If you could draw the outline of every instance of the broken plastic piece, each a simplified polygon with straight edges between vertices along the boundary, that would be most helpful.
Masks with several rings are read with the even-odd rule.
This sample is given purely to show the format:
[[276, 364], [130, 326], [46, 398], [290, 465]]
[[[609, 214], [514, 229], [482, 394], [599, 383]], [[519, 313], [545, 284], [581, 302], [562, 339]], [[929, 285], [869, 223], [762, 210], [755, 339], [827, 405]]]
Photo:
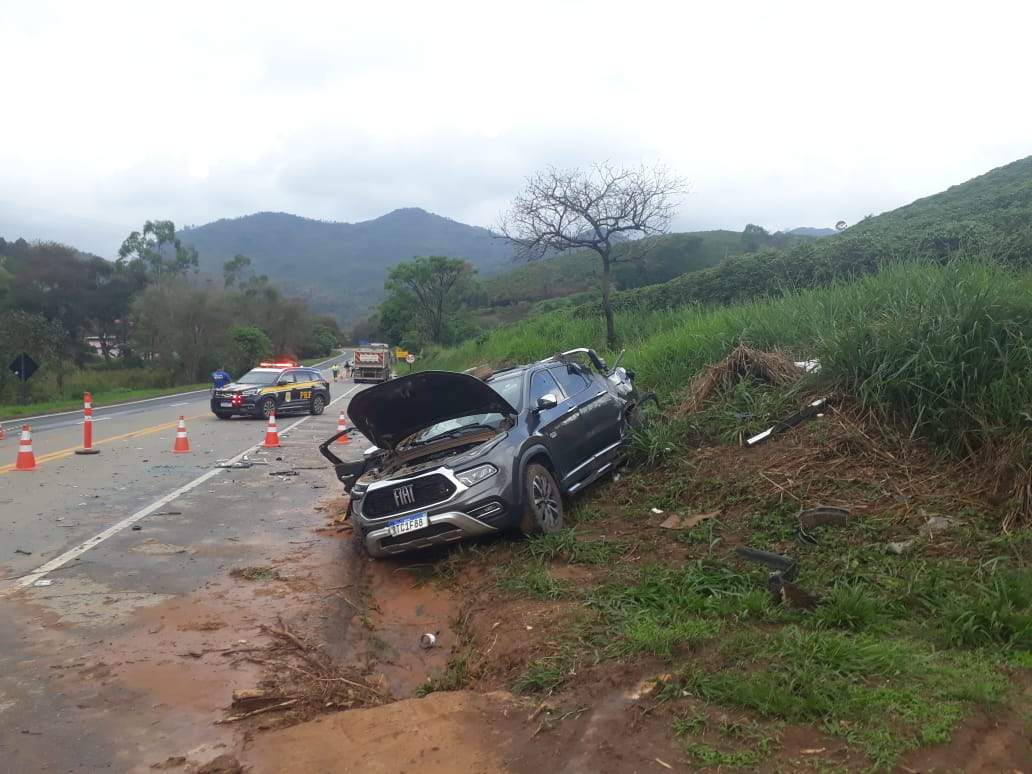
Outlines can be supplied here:
[[736, 553], [743, 558], [765, 566], [780, 573], [782, 578], [790, 581], [795, 579], [798, 575], [798, 562], [792, 558], [744, 546], [736, 547]]
[[812, 508], [801, 511], [799, 515], [800, 526], [807, 529], [823, 526], [848, 526], [850, 518], [850, 511], [845, 508], [830, 506], [817, 506]]
[[813, 401], [804, 408], [764, 431], [746, 440], [744, 444], [748, 447], [752, 447], [766, 440], [774, 434], [780, 433], [797, 425], [806, 420], [814, 417], [824, 409], [827, 403], [827, 398], [821, 398]]

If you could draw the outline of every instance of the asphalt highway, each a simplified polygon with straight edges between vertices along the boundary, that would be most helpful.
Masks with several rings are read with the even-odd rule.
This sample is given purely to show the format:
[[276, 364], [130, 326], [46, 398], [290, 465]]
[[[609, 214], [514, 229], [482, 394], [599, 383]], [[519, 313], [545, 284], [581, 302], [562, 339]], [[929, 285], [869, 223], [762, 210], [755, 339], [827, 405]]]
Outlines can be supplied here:
[[[8, 426], [5, 440], [0, 441], [0, 580], [0, 598], [10, 589], [10, 584], [117, 523], [116, 513], [130, 516], [211, 470], [218, 460], [229, 459], [264, 440], [265, 423], [250, 418], [218, 419], [210, 412], [208, 389], [94, 409], [94, 447], [100, 450], [98, 455], [84, 456], [74, 454], [82, 445], [82, 411], [30, 418]], [[37, 470], [28, 472], [14, 470], [21, 424], [30, 424]], [[179, 414], [185, 416], [192, 453], [180, 455], [171, 452]], [[325, 374], [332, 363], [351, 357], [350, 351], [317, 365]], [[278, 418], [281, 431], [300, 417], [288, 415]], [[342, 383], [331, 383], [331, 399], [338, 396]]]
[[[234, 579], [234, 568], [277, 564], [297, 573], [287, 554], [326, 546], [310, 532], [325, 520], [316, 504], [343, 494], [330, 466], [317, 452], [318, 442], [334, 433], [339, 412], [364, 385], [331, 381], [331, 403], [322, 416], [296, 415], [277, 418], [284, 447], [261, 450], [266, 423], [246, 417], [220, 421], [210, 413], [207, 391], [95, 410], [95, 456], [74, 455], [81, 444], [81, 417], [64, 415], [30, 419], [38, 468], [30, 473], [13, 470], [19, 433], [0, 442], [0, 565], [0, 771], [146, 771], [169, 756], [194, 749], [203, 758], [209, 744], [231, 744], [231, 730], [214, 725], [246, 673], [215, 668], [221, 656], [194, 658], [183, 654], [192, 648], [230, 647], [239, 637], [253, 637], [258, 616], [290, 603], [291, 584], [281, 583], [271, 598], [267, 587]], [[172, 453], [178, 415], [185, 415], [191, 452]], [[247, 469], [219, 468], [219, 462], [244, 459], [263, 463]], [[337, 453], [354, 460], [364, 444], [358, 439]]]

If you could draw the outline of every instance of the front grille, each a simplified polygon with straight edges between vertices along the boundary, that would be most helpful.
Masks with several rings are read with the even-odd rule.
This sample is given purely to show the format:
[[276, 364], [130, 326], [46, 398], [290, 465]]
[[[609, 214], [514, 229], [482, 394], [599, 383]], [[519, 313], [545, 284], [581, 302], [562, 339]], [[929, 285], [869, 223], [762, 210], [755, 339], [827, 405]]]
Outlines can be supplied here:
[[[413, 510], [443, 501], [453, 494], [456, 487], [448, 478], [440, 474], [432, 474], [395, 485], [368, 491], [362, 501], [362, 514], [368, 518], [379, 518], [396, 513]], [[411, 497], [407, 497], [406, 487], [411, 487]]]
[[398, 536], [387, 536], [379, 540], [381, 547], [386, 547], [408, 543], [451, 532], [459, 532], [458, 528], [453, 524], [443, 522], [430, 525], [424, 529]]

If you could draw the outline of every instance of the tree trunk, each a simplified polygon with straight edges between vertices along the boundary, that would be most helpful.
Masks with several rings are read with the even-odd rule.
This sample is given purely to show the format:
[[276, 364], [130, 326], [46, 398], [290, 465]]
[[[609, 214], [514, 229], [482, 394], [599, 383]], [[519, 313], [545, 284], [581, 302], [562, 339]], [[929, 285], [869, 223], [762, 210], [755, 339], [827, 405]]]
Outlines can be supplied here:
[[608, 250], [600, 251], [602, 259], [603, 272], [602, 275], [602, 302], [606, 325], [606, 341], [608, 348], [613, 349], [616, 344], [616, 338], [613, 309], [612, 310], [611, 294], [610, 259]]

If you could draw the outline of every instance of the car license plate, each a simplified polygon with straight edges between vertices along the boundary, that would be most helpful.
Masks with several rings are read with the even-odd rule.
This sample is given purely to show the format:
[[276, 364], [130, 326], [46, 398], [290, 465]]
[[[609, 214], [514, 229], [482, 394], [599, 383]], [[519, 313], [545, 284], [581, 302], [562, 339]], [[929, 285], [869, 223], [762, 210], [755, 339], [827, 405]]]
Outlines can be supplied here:
[[424, 512], [389, 522], [388, 527], [389, 535], [393, 537], [398, 536], [424, 528], [429, 525], [428, 515]]
[[220, 407], [227, 408], [232, 407], [232, 403], [228, 401], [222, 401], [220, 405], [222, 406]]

